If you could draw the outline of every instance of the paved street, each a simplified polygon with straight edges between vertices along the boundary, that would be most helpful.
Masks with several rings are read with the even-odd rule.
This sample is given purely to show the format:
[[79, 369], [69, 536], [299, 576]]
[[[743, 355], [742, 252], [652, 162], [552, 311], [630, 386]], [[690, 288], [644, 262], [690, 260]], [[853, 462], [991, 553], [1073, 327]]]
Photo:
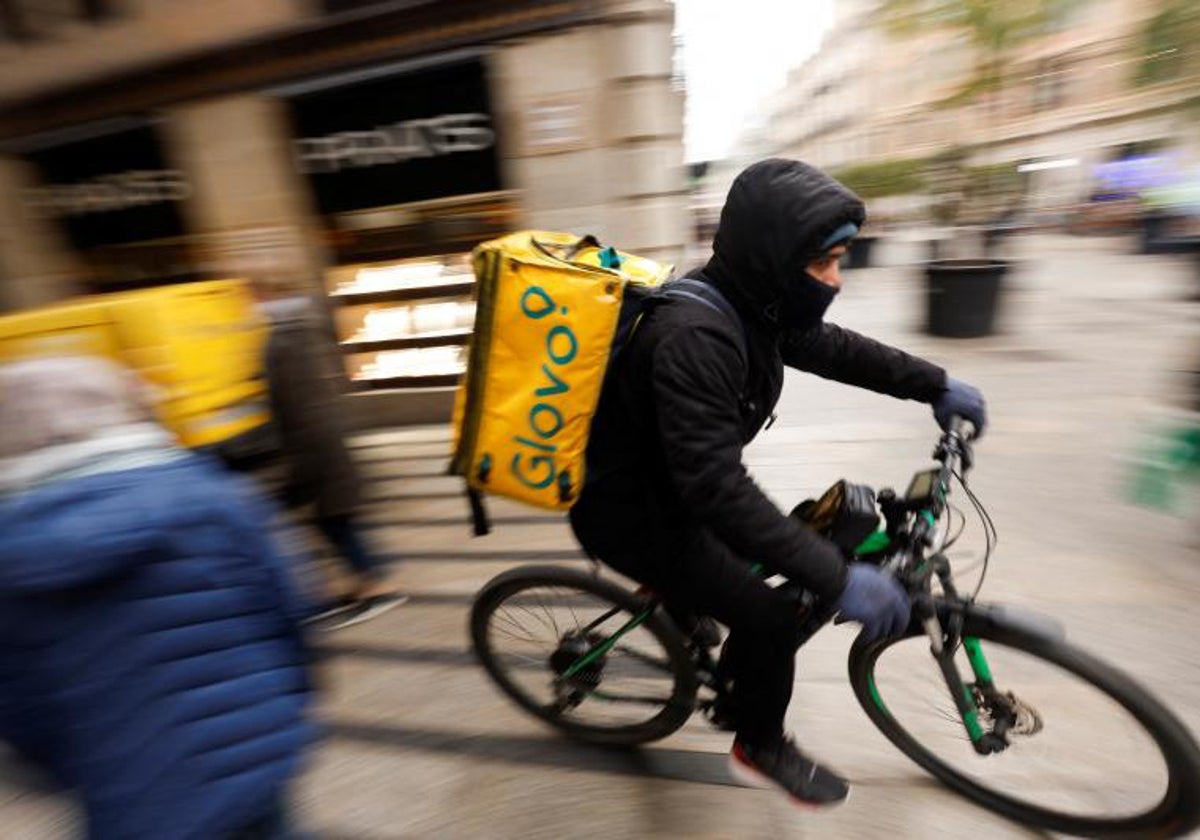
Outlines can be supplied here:
[[[797, 811], [775, 794], [736, 787], [725, 771], [729, 738], [695, 717], [678, 735], [639, 752], [611, 752], [570, 743], [524, 715], [493, 689], [467, 651], [467, 611], [474, 592], [493, 575], [528, 558], [578, 565], [584, 561], [561, 517], [496, 501], [494, 534], [472, 539], [459, 484], [443, 475], [450, 433], [439, 427], [381, 431], [356, 438], [356, 451], [371, 477], [370, 532], [380, 550], [404, 562], [398, 577], [413, 594], [410, 604], [369, 623], [321, 637], [329, 659], [322, 713], [329, 730], [302, 783], [298, 804], [307, 825], [326, 838], [788, 837], [1024, 837], [1030, 833], [959, 800], [934, 783], [870, 728], [845, 680], [845, 657], [854, 633], [847, 627], [827, 630], [802, 652], [790, 722], [804, 747], [850, 777], [856, 787], [848, 805], [821, 815]], [[1018, 241], [1001, 334], [985, 340], [949, 341], [921, 334], [921, 287], [911, 266], [916, 244], [888, 243], [880, 267], [850, 273], [830, 319], [928, 357], [984, 389], [991, 406], [993, 429], [979, 445], [972, 485], [996, 522], [1001, 538], [984, 591], [989, 600], [1017, 603], [1058, 616], [1075, 642], [1128, 670], [1151, 687], [1195, 729], [1200, 729], [1200, 660], [1187, 643], [1200, 631], [1200, 542], [1186, 521], [1132, 506], [1124, 500], [1130, 456], [1181, 380], [1169, 372], [1189, 363], [1200, 305], [1184, 301], [1200, 278], [1175, 259], [1135, 257], [1117, 240], [1041, 236]], [[926, 465], [937, 432], [926, 406], [898, 402], [791, 373], [776, 423], [747, 453], [752, 472], [785, 508], [842, 477], [903, 490], [912, 472]], [[0, 836], [17, 840], [67, 836], [71, 810], [0, 760]], [[978, 527], [963, 542], [968, 557], [983, 545]]]

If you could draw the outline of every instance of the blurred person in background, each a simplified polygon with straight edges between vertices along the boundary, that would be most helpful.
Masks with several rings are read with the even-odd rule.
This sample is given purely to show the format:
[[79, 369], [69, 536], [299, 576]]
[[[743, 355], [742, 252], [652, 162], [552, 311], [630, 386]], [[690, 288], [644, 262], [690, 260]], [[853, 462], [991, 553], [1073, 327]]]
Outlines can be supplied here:
[[23, 360], [0, 366], [0, 736], [81, 798], [91, 839], [272, 840], [294, 836], [288, 830], [287, 789], [315, 732], [307, 719], [310, 703], [309, 652], [299, 629], [307, 607], [264, 531], [270, 518], [263, 502], [237, 477], [183, 448], [153, 418], [141, 384], [129, 370], [95, 356]]
[[356, 513], [361, 503], [362, 478], [345, 440], [348, 430], [340, 411], [341, 381], [336, 362], [329, 353], [330, 341], [322, 330], [310, 299], [291, 284], [264, 276], [254, 286], [261, 310], [271, 323], [264, 364], [273, 416], [281, 444], [286, 472], [283, 495], [289, 507], [313, 504], [316, 526], [346, 564], [351, 578], [350, 592], [330, 603], [318, 618], [325, 629], [344, 627], [373, 618], [407, 601], [365, 541]]
[[[943, 428], [955, 414], [969, 419], [982, 431], [986, 415], [981, 393], [930, 363], [822, 320], [841, 286], [839, 260], [866, 219], [863, 204], [853, 193], [821, 171], [796, 161], [772, 159], [751, 166], [735, 179], [721, 214], [709, 263], [689, 276], [711, 287], [707, 293], [664, 298], [647, 311], [614, 365], [594, 419], [588, 453], [589, 479], [570, 516], [576, 535], [589, 553], [663, 595], [673, 610], [709, 615], [731, 629], [720, 660], [720, 674], [731, 682], [733, 708], [726, 711], [737, 732], [730, 760], [734, 775], [753, 784], [778, 788], [799, 804], [828, 805], [843, 801], [849, 792], [847, 781], [804, 755], [784, 732], [801, 623], [794, 595], [768, 585], [753, 563], [804, 586], [844, 619], [860, 623], [868, 639], [901, 633], [909, 624], [910, 606], [902, 585], [874, 565], [846, 561], [836, 545], [799, 520], [783, 514], [746, 472], [741, 452], [769, 419], [781, 392], [785, 366], [899, 398], [929, 403]], [[726, 304], [714, 303], [713, 288]]]

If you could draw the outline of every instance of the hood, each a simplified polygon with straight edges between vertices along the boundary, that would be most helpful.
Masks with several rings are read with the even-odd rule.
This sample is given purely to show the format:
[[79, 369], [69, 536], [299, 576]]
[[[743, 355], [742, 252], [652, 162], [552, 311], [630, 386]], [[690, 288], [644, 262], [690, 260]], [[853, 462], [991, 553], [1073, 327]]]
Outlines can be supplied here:
[[744, 316], [759, 322], [773, 322], [772, 312], [779, 306], [786, 284], [797, 277], [821, 251], [821, 244], [830, 234], [849, 221], [861, 227], [866, 218], [863, 201], [833, 178], [803, 162], [771, 158], [750, 166], [735, 179], [722, 210], [718, 229], [713, 242], [713, 255], [703, 272]]
[[88, 438], [40, 448], [0, 459], [0, 496], [27, 491], [39, 485], [67, 478], [102, 472], [111, 472], [171, 460], [183, 454], [172, 435], [156, 423], [135, 423], [100, 430]]
[[179, 463], [99, 474], [55, 483], [34, 490], [0, 499], [0, 596], [63, 591], [102, 581], [157, 557], [170, 545], [172, 524], [185, 514], [163, 488], [166, 482], [185, 483], [194, 480]]

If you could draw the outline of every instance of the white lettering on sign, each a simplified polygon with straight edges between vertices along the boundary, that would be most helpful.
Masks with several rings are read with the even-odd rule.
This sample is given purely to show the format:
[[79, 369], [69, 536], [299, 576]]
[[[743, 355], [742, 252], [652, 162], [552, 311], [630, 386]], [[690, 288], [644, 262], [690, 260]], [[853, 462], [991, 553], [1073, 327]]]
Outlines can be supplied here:
[[342, 170], [400, 163], [414, 159], [485, 150], [493, 145], [495, 138], [488, 114], [468, 113], [464, 114], [450, 114], [428, 119], [416, 119], [378, 127], [374, 130], [341, 132], [321, 137], [303, 138], [294, 140], [294, 149], [298, 167], [303, 174], [334, 173]]
[[133, 170], [125, 172], [100, 176], [89, 180], [71, 184], [52, 184], [31, 189], [26, 192], [27, 201], [34, 208], [52, 215], [80, 215], [115, 211], [162, 202], [183, 201], [191, 195], [191, 187], [183, 173], [177, 170]]

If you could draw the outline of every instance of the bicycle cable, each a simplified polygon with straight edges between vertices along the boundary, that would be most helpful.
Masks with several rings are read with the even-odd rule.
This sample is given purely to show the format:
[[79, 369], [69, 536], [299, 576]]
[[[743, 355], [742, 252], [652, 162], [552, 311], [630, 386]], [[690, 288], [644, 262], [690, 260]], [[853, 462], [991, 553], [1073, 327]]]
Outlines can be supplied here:
[[993, 521], [980, 501], [968, 485], [963, 475], [958, 471], [954, 471], [953, 475], [957, 480], [980, 517], [984, 527], [985, 539], [985, 551], [980, 578], [970, 599], [972, 603], [978, 596], [984, 583], [989, 567], [990, 558], [998, 542], [998, 532]]
[[966, 526], [966, 515], [958, 508], [952, 505], [947, 504], [947, 533], [953, 528], [953, 516], [956, 512], [960, 518], [960, 524], [958, 530], [953, 536], [948, 538], [938, 549], [939, 552], [943, 552], [952, 547], [962, 535]]

